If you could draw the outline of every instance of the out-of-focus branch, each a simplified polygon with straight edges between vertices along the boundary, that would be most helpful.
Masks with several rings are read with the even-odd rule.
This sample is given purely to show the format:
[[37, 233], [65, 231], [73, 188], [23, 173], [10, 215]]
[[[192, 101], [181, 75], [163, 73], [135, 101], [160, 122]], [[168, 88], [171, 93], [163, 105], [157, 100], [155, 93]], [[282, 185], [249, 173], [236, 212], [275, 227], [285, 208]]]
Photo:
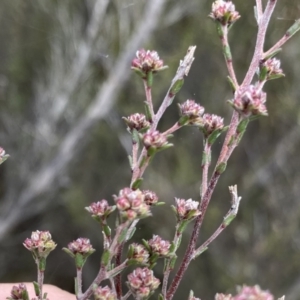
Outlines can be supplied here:
[[[106, 80], [100, 87], [94, 99], [84, 114], [77, 122], [74, 127], [67, 132], [60, 145], [57, 151], [50, 160], [31, 177], [27, 186], [21, 191], [14, 209], [11, 211], [3, 210], [0, 219], [0, 240], [2, 240], [10, 230], [20, 222], [38, 213], [36, 209], [28, 209], [24, 215], [24, 209], [29, 207], [35, 198], [44, 193], [55, 189], [54, 180], [67, 168], [69, 164], [82, 148], [86, 141], [84, 138], [88, 132], [98, 121], [106, 116], [114, 104], [121, 88], [129, 76], [130, 68], [130, 61], [136, 49], [146, 40], [147, 40], [157, 25], [161, 13], [165, 4], [165, 0], [153, 0], [148, 2], [144, 9], [144, 15], [142, 15], [124, 49], [120, 54]], [[12, 199], [4, 199], [8, 201]]]

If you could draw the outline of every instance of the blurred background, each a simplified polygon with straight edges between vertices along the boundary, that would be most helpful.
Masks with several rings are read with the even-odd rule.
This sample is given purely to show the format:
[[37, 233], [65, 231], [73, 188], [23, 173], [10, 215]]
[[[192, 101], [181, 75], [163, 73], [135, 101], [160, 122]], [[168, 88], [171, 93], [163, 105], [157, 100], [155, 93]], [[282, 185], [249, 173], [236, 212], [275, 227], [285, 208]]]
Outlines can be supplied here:
[[[60, 250], [77, 237], [89, 237], [97, 251], [89, 260], [84, 270], [84, 283], [87, 288], [97, 272], [102, 240], [100, 228], [83, 209], [91, 203], [104, 198], [112, 202], [112, 195], [129, 184], [131, 174], [127, 157], [131, 150], [130, 137], [120, 117], [143, 111], [144, 92], [141, 80], [130, 71], [130, 63], [138, 48], [156, 49], [169, 68], [155, 77], [154, 104], [157, 109], [162, 100], [181, 59], [190, 45], [197, 45], [196, 58], [183, 88], [158, 127], [163, 131], [178, 120], [177, 103], [193, 98], [206, 108], [207, 112], [221, 115], [229, 122], [233, 110], [225, 102], [232, 97], [226, 78], [227, 73], [214, 23], [208, 17], [212, 1], [188, 0], [110, 0], [19, 1], [1, 0], [0, 5], [0, 144], [11, 156], [0, 168], [0, 282], [35, 281], [36, 268], [29, 252], [23, 247], [22, 242], [35, 230], [49, 230], [59, 246], [49, 257], [45, 278], [47, 282], [72, 291], [75, 268], [72, 260]], [[240, 145], [235, 151], [211, 201], [201, 234], [199, 244], [208, 238], [220, 224], [230, 205], [229, 185], [237, 184], [239, 193], [243, 198], [238, 216], [202, 256], [192, 263], [175, 299], [187, 299], [189, 290], [193, 289], [197, 297], [211, 300], [216, 292], [234, 292], [236, 285], [259, 285], [265, 289], [269, 289], [278, 297], [284, 294], [291, 300], [300, 299], [300, 172], [299, 148], [300, 144], [299, 109], [300, 93], [300, 34], [284, 45], [284, 51], [279, 56], [286, 77], [267, 84], [269, 118], [262, 117], [251, 123]], [[145, 175], [142, 188], [155, 190], [166, 206], [153, 209], [153, 217], [140, 221], [134, 239], [151, 238], [153, 233], [170, 240], [173, 236], [175, 221], [170, 209], [175, 197], [198, 199], [201, 174], [202, 139], [199, 130], [185, 127], [173, 137], [174, 147], [157, 155]], [[230, 39], [237, 76], [241, 83], [252, 56], [257, 27], [253, 15], [254, 1], [235, 0], [235, 4], [242, 17], [231, 30]], [[300, 5], [298, 0], [279, 1], [270, 25], [265, 51], [276, 42], [300, 15]], [[190, 235], [190, 227], [184, 236], [180, 253], [182, 253]], [[214, 161], [221, 146], [221, 141], [215, 145], [213, 156]], [[161, 264], [154, 270], [159, 278], [162, 273]]]

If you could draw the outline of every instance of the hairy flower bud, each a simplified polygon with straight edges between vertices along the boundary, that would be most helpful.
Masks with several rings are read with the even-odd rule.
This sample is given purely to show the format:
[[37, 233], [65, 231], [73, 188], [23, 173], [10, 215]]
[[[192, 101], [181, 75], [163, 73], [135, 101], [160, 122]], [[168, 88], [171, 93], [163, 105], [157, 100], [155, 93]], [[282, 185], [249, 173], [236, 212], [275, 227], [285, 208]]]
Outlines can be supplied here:
[[135, 243], [134, 243], [130, 245], [131, 250], [132, 249], [130, 257], [127, 258], [132, 259], [133, 259], [137, 262], [141, 264], [146, 264], [148, 261], [149, 256], [149, 252], [147, 250], [143, 245]]
[[124, 218], [129, 220], [133, 220], [137, 218], [142, 218], [151, 215], [150, 208], [145, 201], [145, 197], [143, 193], [139, 190], [133, 190], [129, 188], [125, 188], [121, 190], [120, 191], [118, 196], [114, 196], [117, 208], [118, 208], [121, 214]]
[[126, 118], [123, 118], [128, 127], [128, 129], [131, 133], [133, 130], [134, 129], [138, 131], [148, 129], [150, 126], [150, 122], [148, 121], [147, 120], [145, 115], [144, 114], [136, 113], [131, 115]]
[[203, 117], [203, 130], [202, 128], [205, 137], [207, 137], [213, 133], [213, 132], [222, 130], [224, 127], [224, 119], [219, 116], [212, 114], [204, 114]]
[[266, 97], [266, 93], [265, 93], [255, 86], [254, 85], [250, 85], [245, 88], [236, 92], [235, 95], [234, 99], [230, 101], [228, 101], [230, 105], [244, 117], [248, 117], [260, 115], [266, 116], [268, 115], [266, 105], [265, 107]]
[[152, 255], [154, 253], [160, 257], [167, 256], [169, 253], [170, 245], [171, 245], [169, 241], [163, 240], [160, 236], [156, 235], [153, 235], [153, 238], [148, 241], [148, 244]]
[[195, 218], [202, 213], [200, 211], [198, 208], [199, 204], [199, 202], [191, 200], [193, 199], [184, 200], [186, 199], [175, 198], [175, 207], [177, 219], [178, 221], [187, 220], [191, 220]]
[[10, 155], [6, 154], [4, 149], [0, 147], [0, 164], [2, 164], [9, 156]]
[[145, 198], [144, 200], [147, 205], [153, 205], [157, 203], [158, 201], [158, 197], [155, 192], [148, 190], [143, 190], [142, 193], [144, 194]]
[[132, 69], [141, 71], [144, 75], [150, 72], [157, 72], [162, 70], [166, 68], [163, 63], [163, 60], [160, 59], [157, 52], [143, 49], [140, 50], [136, 52], [136, 56], [137, 57], [132, 60], [131, 67]]
[[247, 286], [239, 287], [238, 290], [238, 294], [234, 296], [230, 294], [226, 295], [227, 294], [216, 294], [215, 299], [216, 300], [266, 300], [274, 300], [274, 296], [268, 291], [263, 291], [258, 285], [251, 287]]
[[204, 112], [204, 107], [197, 103], [196, 104], [194, 100], [186, 100], [183, 104], [179, 104], [179, 108], [181, 117], [179, 121], [180, 125], [195, 125], [202, 126], [203, 124], [202, 116]]
[[259, 72], [260, 81], [266, 80], [270, 80], [279, 78], [284, 76], [284, 74], [281, 68], [280, 67], [280, 60], [279, 60], [275, 58], [270, 58], [265, 61], [263, 61], [260, 63]]
[[[9, 300], [29, 299], [28, 294], [28, 292], [25, 284], [22, 283], [17, 286], [13, 286], [12, 288], [10, 297], [6, 298]], [[27, 299], [26, 297], [27, 295]]]
[[231, 294], [226, 294], [228, 295], [224, 294], [216, 294], [215, 296], [215, 300], [232, 300], [234, 299]]
[[240, 17], [239, 13], [235, 10], [235, 5], [230, 1], [218, 0], [212, 3], [212, 11], [209, 15], [211, 18], [219, 22], [223, 25], [229, 25], [233, 23], [240, 18]]
[[160, 283], [159, 279], [155, 278], [153, 274], [153, 271], [147, 268], [138, 268], [128, 275], [128, 281], [127, 283], [129, 288], [133, 294], [137, 299], [148, 299], [148, 298], [158, 287]]
[[148, 130], [143, 136], [143, 143], [146, 148], [147, 149], [151, 147], [154, 148], [159, 149], [163, 147], [164, 146], [168, 145], [167, 138], [165, 135], [156, 130]]
[[232, 300], [244, 300], [249, 299], [262, 300], [274, 300], [274, 296], [268, 291], [264, 291], [257, 285], [252, 287], [246, 286], [244, 286], [238, 290], [238, 294], [232, 298], [234, 299]]
[[56, 245], [52, 239], [51, 235], [49, 231], [34, 231], [36, 232], [32, 232], [31, 239], [27, 238], [24, 242], [23, 244], [27, 249], [33, 253], [34, 257], [38, 259], [41, 258], [46, 258], [49, 254], [49, 253], [55, 249]]
[[117, 296], [115, 292], [114, 292], [107, 286], [103, 287], [99, 287], [94, 290], [94, 296], [95, 300], [117, 300]]
[[93, 218], [100, 219], [104, 219], [110, 215], [115, 209], [115, 206], [110, 206], [107, 201], [108, 200], [102, 199], [101, 201], [95, 202], [90, 205], [90, 206], [84, 208], [92, 215]]
[[88, 255], [92, 254], [95, 250], [92, 246], [89, 239], [87, 238], [78, 238], [78, 239], [68, 244], [68, 248], [72, 253], [76, 255], [78, 253], [84, 255]]

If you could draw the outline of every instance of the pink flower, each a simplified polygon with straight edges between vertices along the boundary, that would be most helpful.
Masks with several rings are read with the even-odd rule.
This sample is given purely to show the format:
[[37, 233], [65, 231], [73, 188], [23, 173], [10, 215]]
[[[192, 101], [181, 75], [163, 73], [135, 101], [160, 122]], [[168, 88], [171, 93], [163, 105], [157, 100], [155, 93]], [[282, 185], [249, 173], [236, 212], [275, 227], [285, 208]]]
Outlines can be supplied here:
[[157, 52], [143, 49], [142, 49], [136, 52], [136, 58], [132, 59], [132, 65], [131, 63], [132, 69], [139, 70], [145, 74], [149, 72], [157, 72], [163, 69], [165, 69], [165, 67], [163, 64], [163, 60], [160, 59]]
[[138, 268], [128, 275], [128, 283], [127, 281], [128, 286], [133, 294], [133, 295], [139, 299], [145, 299], [149, 297], [158, 287], [160, 283], [159, 279], [155, 278], [153, 274], [153, 271], [147, 268]]
[[235, 6], [234, 5], [231, 1], [218, 0], [212, 3], [212, 12], [208, 15], [215, 20], [219, 21], [222, 25], [229, 25], [233, 23], [240, 18], [240, 17], [239, 13], [235, 10]]

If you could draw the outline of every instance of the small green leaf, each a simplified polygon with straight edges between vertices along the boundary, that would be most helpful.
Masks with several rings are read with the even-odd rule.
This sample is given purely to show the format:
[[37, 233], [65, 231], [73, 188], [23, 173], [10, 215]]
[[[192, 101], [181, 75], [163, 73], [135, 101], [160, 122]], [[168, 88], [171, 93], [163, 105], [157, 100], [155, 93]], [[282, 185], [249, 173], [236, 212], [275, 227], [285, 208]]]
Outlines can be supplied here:
[[118, 242], [120, 243], [124, 242], [125, 239], [127, 234], [128, 228], [126, 227], [127, 228], [123, 228], [121, 232], [119, 237], [118, 238]]
[[148, 87], [152, 87], [153, 81], [153, 75], [152, 71], [149, 71], [147, 74], [147, 85]]
[[184, 83], [184, 79], [178, 79], [172, 86], [170, 90], [169, 94], [172, 96], [176, 95], [181, 89]]
[[128, 158], [131, 170], [133, 167], [133, 163], [132, 156], [130, 155], [128, 155]]
[[140, 136], [137, 130], [135, 129], [133, 129], [132, 134], [132, 140], [134, 144], [138, 144], [140, 140]]
[[296, 32], [300, 30], [300, 19], [295, 20], [295, 23], [287, 30], [286, 35], [286, 36], [290, 37], [294, 35]]
[[137, 190], [139, 188], [143, 181], [143, 178], [139, 178], [137, 179], [133, 182], [132, 187], [133, 190]]
[[35, 280], [33, 283], [35, 294], [38, 298], [40, 295], [40, 289], [39, 285]]
[[226, 169], [227, 164], [226, 162], [222, 162], [216, 167], [216, 171], [218, 174], [222, 174]]
[[107, 266], [109, 264], [110, 258], [111, 254], [110, 256], [110, 251], [108, 250], [104, 250], [104, 251], [101, 258], [101, 264], [105, 266]]
[[269, 59], [274, 57], [275, 56], [280, 52], [283, 50], [280, 48], [279, 48], [275, 50], [265, 57], [264, 58], [263, 60], [265, 61]]
[[236, 87], [231, 77], [229, 76], [227, 76], [227, 78], [233, 93], [236, 91]]
[[145, 102], [145, 113], [147, 120], [151, 122], [152, 121], [152, 117], [153, 117], [151, 113], [150, 106], [149, 108], [149, 103], [145, 101], [144, 104]]
[[63, 251], [68, 254], [71, 258], [75, 258], [75, 257], [74, 253], [67, 248], [63, 247], [65, 248], [62, 248]]
[[104, 235], [105, 233], [106, 237], [110, 237], [111, 235], [111, 229], [108, 225], [104, 224], [103, 227]]
[[131, 239], [134, 234], [136, 230], [136, 226], [134, 229], [133, 227], [129, 233], [129, 235], [127, 239], [125, 240], [127, 241]]

